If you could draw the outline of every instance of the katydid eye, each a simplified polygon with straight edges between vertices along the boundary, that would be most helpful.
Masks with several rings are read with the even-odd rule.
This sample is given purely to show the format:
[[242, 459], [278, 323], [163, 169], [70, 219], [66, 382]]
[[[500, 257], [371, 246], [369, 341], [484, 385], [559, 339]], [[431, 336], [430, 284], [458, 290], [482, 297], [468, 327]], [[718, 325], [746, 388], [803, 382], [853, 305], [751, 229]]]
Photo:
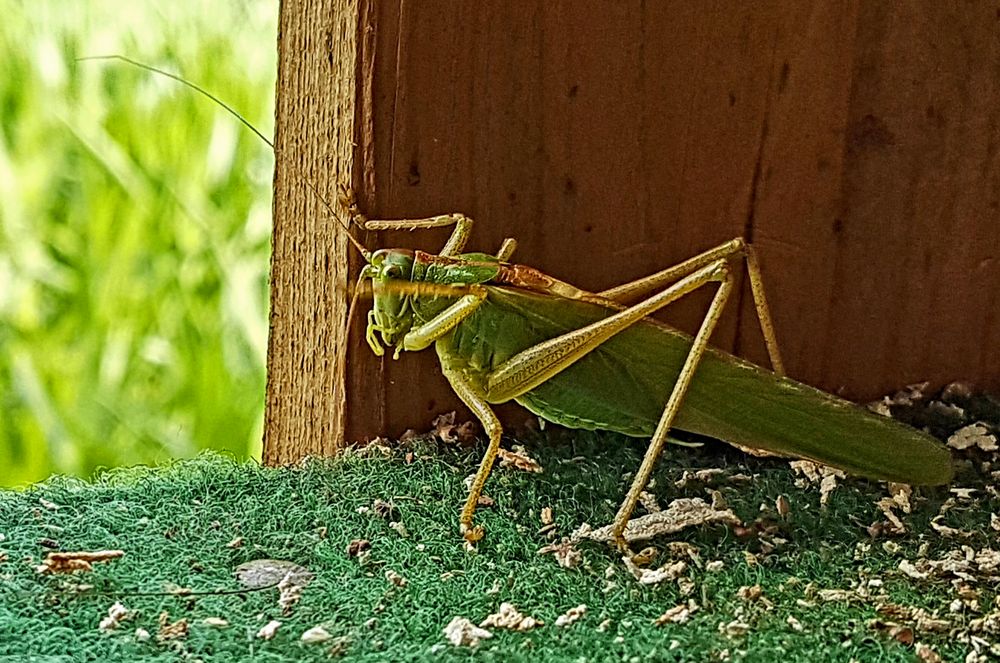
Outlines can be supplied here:
[[396, 265], [393, 265], [388, 268], [386, 272], [387, 276], [394, 278], [402, 278], [402, 271], [400, 267]]

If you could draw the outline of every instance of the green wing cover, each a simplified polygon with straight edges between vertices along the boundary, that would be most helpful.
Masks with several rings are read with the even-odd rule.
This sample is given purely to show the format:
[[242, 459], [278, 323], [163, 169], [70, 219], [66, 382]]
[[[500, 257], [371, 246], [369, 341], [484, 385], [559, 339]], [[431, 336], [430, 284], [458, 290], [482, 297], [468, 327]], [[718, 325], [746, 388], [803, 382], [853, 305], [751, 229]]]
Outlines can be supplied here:
[[[931, 436], [789, 378], [780, 378], [766, 370], [718, 350], [710, 350], [699, 365], [674, 426], [740, 445], [818, 461], [858, 475], [899, 482], [936, 485], [948, 482], [952, 475], [950, 452]], [[645, 321], [617, 335], [551, 379], [515, 400], [545, 419], [574, 428], [611, 430], [638, 437], [651, 437], [691, 343], [691, 337], [654, 321]], [[488, 301], [437, 349], [464, 363], [472, 376], [484, 378], [489, 371], [524, 348], [611, 315], [613, 311], [596, 304], [547, 296], [513, 288], [490, 286]]]

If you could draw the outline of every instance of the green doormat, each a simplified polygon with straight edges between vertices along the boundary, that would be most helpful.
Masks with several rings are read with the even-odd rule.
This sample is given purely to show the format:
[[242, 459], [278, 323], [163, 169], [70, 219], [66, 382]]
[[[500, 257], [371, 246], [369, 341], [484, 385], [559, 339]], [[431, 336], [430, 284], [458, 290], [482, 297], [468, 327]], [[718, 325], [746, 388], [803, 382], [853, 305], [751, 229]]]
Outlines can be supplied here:
[[[581, 536], [580, 526], [610, 523], [644, 445], [613, 435], [555, 433], [529, 440], [526, 452], [544, 467], [540, 474], [498, 467], [489, 483], [478, 517], [488, 533], [475, 552], [465, 551], [456, 526], [466, 478], [476, 468], [477, 449], [458, 450], [419, 438], [391, 450], [378, 446], [298, 469], [270, 470], [212, 455], [158, 469], [114, 470], [89, 483], [60, 477], [22, 492], [0, 492], [0, 661], [312, 661], [343, 660], [708, 661], [979, 661], [1000, 650], [1000, 522], [994, 427], [963, 431], [956, 483], [949, 488], [888, 491], [886, 485], [792, 470], [784, 460], [751, 458], [718, 444], [671, 449], [660, 464], [642, 514], [697, 506], [702, 514], [732, 514], [654, 538], [636, 563], [627, 564], [608, 546]], [[70, 561], [46, 555], [51, 552], [123, 551], [75, 572], [60, 572]]]

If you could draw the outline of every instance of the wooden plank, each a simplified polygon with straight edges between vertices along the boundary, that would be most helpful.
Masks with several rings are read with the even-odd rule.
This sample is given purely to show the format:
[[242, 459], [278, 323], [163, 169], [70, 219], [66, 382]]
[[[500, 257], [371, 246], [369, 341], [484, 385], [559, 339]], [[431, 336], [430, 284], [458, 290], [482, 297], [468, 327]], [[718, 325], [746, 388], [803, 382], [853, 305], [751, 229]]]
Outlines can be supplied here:
[[[722, 2], [693, 9], [687, 2], [634, 3], [550, 2], [536, 4], [443, 2], [418, 5], [382, 3], [377, 14], [373, 107], [375, 131], [373, 211], [381, 216], [412, 216], [459, 210], [477, 219], [473, 245], [492, 251], [506, 235], [521, 241], [515, 260], [540, 267], [583, 287], [600, 289], [656, 270], [744, 232], [749, 213], [754, 169], [759, 159], [779, 13], [775, 4], [736, 6]], [[393, 436], [409, 426], [426, 425], [435, 412], [458, 408], [432, 356], [406, 356], [387, 365], [386, 410], [373, 429]], [[683, 328], [694, 329], [708, 300], [706, 292], [676, 306], [666, 318]], [[438, 249], [446, 233], [433, 235], [395, 234], [379, 238], [379, 244]], [[735, 343], [736, 310], [723, 323], [717, 341], [726, 348]]]
[[807, 378], [833, 389], [841, 385], [848, 396], [872, 397], [902, 383], [924, 380], [940, 383], [959, 378], [1000, 385], [1000, 155], [1000, 69], [1000, 3], [988, 2], [959, 5], [933, 2], [903, 3], [864, 2], [858, 20], [858, 36], [845, 146], [846, 166], [843, 180], [834, 284], [828, 320], [809, 331], [822, 337], [822, 360], [811, 364]]
[[[308, 4], [309, 20], [283, 18], [283, 74], [300, 100], [279, 109], [279, 125], [300, 134], [301, 171], [328, 193], [336, 176], [354, 183], [370, 216], [409, 217], [461, 210], [477, 220], [472, 247], [492, 252], [507, 235], [522, 242], [514, 258], [587, 288], [602, 288], [658, 269], [733, 236], [748, 236], [759, 248], [780, 339], [793, 376], [855, 398], [871, 398], [909, 380], [969, 378], [1000, 385], [1000, 268], [997, 58], [997, 3], [981, 3], [966, 12], [935, 2], [899, 6], [855, 0], [744, 3], [678, 1], [609, 3], [591, 0], [526, 3], [450, 0], [429, 3], [328, 1]], [[344, 304], [332, 293], [346, 285], [339, 270], [347, 250], [311, 200], [288, 203], [276, 196], [276, 260], [271, 368], [285, 371], [269, 378], [269, 417], [319, 418], [319, 423], [297, 423], [296, 439], [336, 437], [344, 421], [349, 439], [400, 433], [458, 405], [430, 352], [376, 361], [364, 344], [360, 318], [347, 341], [336, 335]], [[761, 361], [762, 347], [745, 293], [716, 335], [716, 344]], [[446, 231], [363, 238], [370, 247], [400, 246], [437, 250]], [[666, 316], [684, 329], [695, 326], [707, 297], [693, 297]], [[345, 412], [339, 402], [343, 375], [352, 389]], [[356, 143], [354, 173], [345, 142], [352, 134]], [[298, 265], [279, 272], [278, 253]], [[282, 13], [305, 12], [305, 6], [287, 2]], [[279, 168], [278, 187], [295, 188]], [[360, 105], [336, 96], [352, 89]], [[302, 447], [323, 450], [330, 440]], [[346, 344], [346, 367], [336, 363]]]
[[[271, 286], [271, 321], [268, 351], [268, 375], [263, 458], [268, 465], [294, 463], [307, 455], [333, 455], [343, 442], [347, 344], [345, 334], [348, 250], [347, 238], [307, 185], [307, 180], [329, 200], [336, 200], [336, 182], [351, 182], [354, 156], [358, 7], [354, 0], [283, 1], [279, 19], [279, 86], [276, 109], [276, 157]], [[353, 375], [350, 379], [363, 387], [365, 376]]]

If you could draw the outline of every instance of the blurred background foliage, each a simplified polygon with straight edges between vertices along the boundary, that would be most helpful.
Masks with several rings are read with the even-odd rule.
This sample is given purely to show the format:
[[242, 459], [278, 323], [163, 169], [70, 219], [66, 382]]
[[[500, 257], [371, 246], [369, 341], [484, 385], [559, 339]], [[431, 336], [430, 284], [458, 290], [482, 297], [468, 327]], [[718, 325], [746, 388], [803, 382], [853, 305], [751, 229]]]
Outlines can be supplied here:
[[57, 472], [86, 476], [99, 466], [151, 463], [192, 455], [205, 448], [227, 450], [242, 458], [259, 454], [264, 396], [272, 158], [269, 148], [211, 102], [175, 82], [118, 62], [75, 60], [88, 55], [122, 54], [185, 76], [237, 108], [266, 135], [272, 134], [277, 1], [237, 0], [161, 2], [106, 0], [0, 0], [0, 399], [0, 485], [23, 485]]

